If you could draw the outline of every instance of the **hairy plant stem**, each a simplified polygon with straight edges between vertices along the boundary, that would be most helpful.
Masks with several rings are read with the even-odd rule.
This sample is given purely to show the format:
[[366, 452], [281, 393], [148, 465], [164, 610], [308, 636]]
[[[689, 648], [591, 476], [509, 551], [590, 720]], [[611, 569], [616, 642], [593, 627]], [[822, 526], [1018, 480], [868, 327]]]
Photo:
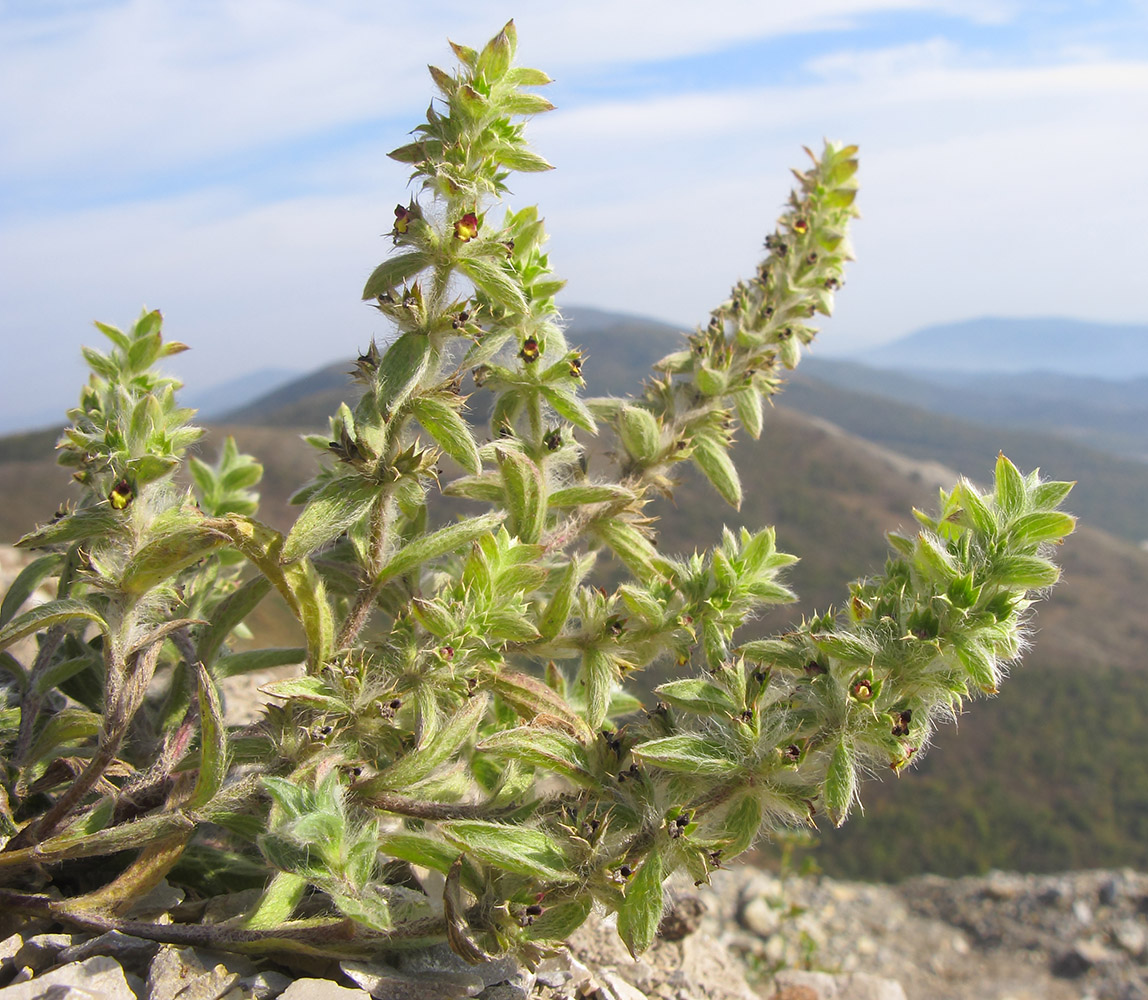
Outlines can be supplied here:
[[270, 929], [251, 929], [240, 926], [213, 924], [154, 923], [149, 921], [131, 920], [103, 914], [69, 910], [68, 903], [42, 896], [0, 888], [0, 908], [33, 916], [51, 917], [67, 924], [95, 933], [117, 932], [163, 943], [257, 953], [307, 953], [328, 957], [334, 953], [353, 957], [364, 956], [389, 948], [417, 947], [432, 939], [441, 939], [447, 932], [442, 917], [428, 917], [406, 922], [391, 932], [366, 931], [347, 918], [292, 921]]
[[[127, 663], [113, 664], [108, 673], [108, 696], [104, 728], [99, 745], [85, 768], [46, 813], [29, 824], [8, 842], [3, 850], [13, 850], [51, 837], [83, 801], [116, 758], [136, 710], [141, 702], [158, 660], [162, 644], [155, 643], [133, 657], [134, 662], [130, 667]], [[112, 678], [118, 673], [122, 680], [122, 684], [113, 689]], [[116, 657], [115, 643], [109, 643], [109, 656]]]
[[416, 819], [436, 821], [457, 819], [495, 818], [512, 813], [520, 809], [522, 805], [494, 806], [484, 803], [442, 803], [419, 800], [396, 794], [383, 792], [360, 796], [360, 801], [379, 810]]
[[375, 602], [382, 588], [377, 579], [383, 567], [383, 554], [386, 541], [388, 496], [387, 492], [381, 492], [371, 511], [369, 551], [365, 569], [367, 574], [356, 595], [356, 599], [341, 628], [336, 641], [337, 648], [345, 648], [351, 645], [368, 622]]
[[[28, 681], [28, 685], [21, 699], [20, 710], [20, 720], [17, 743], [13, 758], [14, 763], [19, 767], [23, 766], [33, 743], [35, 722], [43, 702], [43, 696], [36, 691], [36, 687], [45, 670], [49, 667], [61, 643], [66, 635], [66, 629], [60, 624], [49, 629], [41, 645], [33, 664]], [[17, 793], [21, 794], [21, 788], [17, 785]]]

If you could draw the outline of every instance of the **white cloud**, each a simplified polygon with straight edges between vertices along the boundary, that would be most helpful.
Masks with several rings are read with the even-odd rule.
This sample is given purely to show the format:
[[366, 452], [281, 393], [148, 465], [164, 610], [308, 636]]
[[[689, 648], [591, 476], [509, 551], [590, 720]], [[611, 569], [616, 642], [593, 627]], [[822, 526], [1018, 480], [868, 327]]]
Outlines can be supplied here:
[[[394, 5], [355, 0], [318, 3], [301, 0], [214, 0], [202, 3], [126, 0], [24, 21], [12, 14], [0, 22], [0, 92], [11, 96], [0, 104], [0, 160], [7, 175], [66, 174], [77, 171], [76, 156], [83, 156], [89, 173], [139, 175], [155, 170], [173, 170], [325, 133], [337, 128], [390, 115], [407, 116], [426, 99], [424, 64], [450, 60], [443, 33], [477, 44], [513, 14], [512, 5], [496, 0], [448, 3], [395, 12]], [[844, 29], [871, 12], [932, 9], [974, 19], [1007, 17], [1007, 3], [923, 0], [808, 0], [801, 4], [762, 3], [758, 0], [729, 0], [707, 7], [704, 17], [690, 0], [640, 0], [624, 3], [595, 1], [534, 6], [519, 15], [523, 61], [543, 63], [555, 73], [583, 72], [597, 64], [641, 62], [720, 50], [726, 45], [810, 30]]]
[[[443, 24], [463, 42], [480, 41], [510, 13], [496, 3], [439, 5], [392, 27], [367, 0], [314, 4], [276, 0], [186, 4], [132, 1], [74, 18], [44, 40], [8, 36], [0, 63], [0, 93], [23, 95], [0, 106], [0, 175], [22, 178], [57, 175], [79, 190], [100, 172], [127, 176], [120, 203], [77, 210], [16, 209], [0, 238], [0, 337], [6, 345], [0, 411], [39, 406], [58, 358], [76, 358], [95, 318], [127, 324], [144, 303], [164, 308], [170, 335], [193, 344], [177, 369], [200, 386], [219, 381], [231, 366], [314, 365], [351, 353], [382, 327], [358, 298], [362, 279], [386, 251], [390, 209], [404, 195], [405, 171], [383, 157], [426, 107], [425, 61], [448, 63]], [[1030, 65], [970, 54], [943, 38], [875, 50], [831, 52], [809, 64], [806, 83], [606, 100], [543, 116], [530, 126], [535, 145], [560, 169], [513, 180], [515, 205], [539, 201], [553, 235], [552, 262], [570, 282], [567, 299], [693, 324], [756, 262], [763, 234], [782, 204], [801, 145], [830, 136], [862, 145], [862, 220], [855, 235], [859, 256], [825, 346], [830, 350], [891, 337], [926, 323], [992, 312], [1144, 320], [1144, 305], [1126, 290], [1148, 269], [1142, 234], [1148, 227], [1148, 134], [1148, 63], [1101, 58]], [[848, 22], [868, 11], [943, 4], [825, 1], [784, 12], [778, 4], [718, 4], [719, 16], [686, 25], [669, 3], [639, 31], [646, 5], [594, 2], [532, 9], [519, 17], [523, 61], [560, 74], [594, 73], [579, 60], [648, 59], [721, 47], [732, 40]], [[377, 128], [377, 140], [315, 148], [305, 161], [253, 169], [243, 186], [202, 181], [202, 163], [255, 157], [260, 149], [371, 120], [381, 112], [402, 117]], [[1008, 5], [962, 6], [962, 17], [1008, 18]], [[145, 193], [182, 169], [188, 173], [181, 194]], [[250, 191], [271, 176], [281, 188]]]

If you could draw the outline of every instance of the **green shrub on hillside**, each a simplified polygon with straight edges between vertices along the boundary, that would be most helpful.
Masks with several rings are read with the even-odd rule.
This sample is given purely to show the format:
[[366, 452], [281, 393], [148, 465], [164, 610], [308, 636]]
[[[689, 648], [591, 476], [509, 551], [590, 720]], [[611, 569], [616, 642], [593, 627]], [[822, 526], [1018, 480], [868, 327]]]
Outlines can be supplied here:
[[[363, 396], [311, 440], [325, 461], [296, 497], [303, 510], [285, 536], [255, 519], [259, 464], [229, 444], [213, 466], [185, 454], [199, 434], [155, 364], [183, 346], [162, 341], [160, 314], [146, 312], [127, 333], [101, 324], [112, 350], [84, 352], [93, 373], [59, 447], [82, 492], [78, 503], [20, 541], [40, 553], [3, 602], [0, 645], [36, 637], [29, 659], [6, 654], [0, 900], [7, 912], [52, 916], [69, 924], [242, 950], [356, 956], [445, 940], [468, 961], [509, 950], [529, 961], [579, 926], [594, 906], [617, 913], [617, 929], [634, 955], [650, 945], [662, 916], [664, 879], [681, 869], [700, 882], [772, 828], [847, 818], [864, 769], [905, 767], [968, 696], [996, 690], [1002, 663], [1017, 656], [1029, 602], [1059, 576], [1044, 550], [1074, 528], [1058, 507], [1070, 486], [1023, 475], [1002, 455], [991, 493], [960, 482], [912, 537], [895, 535], [884, 571], [852, 585], [843, 607], [772, 639], [739, 642], [738, 628], [759, 609], [791, 599], [772, 529], [726, 531], [714, 548], [681, 559], [659, 549], [645, 507], [652, 494], [672, 491], [675, 465], [694, 462], [724, 502], [738, 507], [743, 487], [728, 450], [736, 426], [757, 437], [766, 400], [815, 333], [808, 319], [829, 312], [849, 253], [847, 232], [857, 188], [855, 149], [831, 144], [801, 173], [760, 266], [658, 370], [639, 398], [582, 399], [582, 354], [564, 339], [537, 209], [497, 212], [509, 172], [550, 169], [525, 143], [519, 118], [548, 110], [542, 72], [515, 66], [512, 23], [480, 51], [456, 45], [457, 72], [430, 71], [441, 96], [411, 141], [391, 155], [411, 166], [420, 194], [394, 211], [394, 253], [370, 275], [364, 294], [396, 330], [385, 350], [371, 344], [355, 365]], [[220, 924], [140, 923], [122, 915], [165, 875], [204, 895], [257, 881], [265, 889], [243, 919]], [[303, 661], [303, 675], [267, 686], [270, 703], [258, 724], [239, 730], [223, 718], [217, 683], [232, 674]], [[275, 589], [300, 623], [300, 648], [233, 651], [246, 616]], [[489, 439], [479, 439], [464, 418], [463, 373], [493, 395]], [[626, 688], [632, 674], [660, 660], [681, 668], [644, 709]], [[611, 473], [588, 475], [580, 438], [606, 427], [615, 440]], [[430, 522], [426, 497], [437, 490], [474, 503], [474, 513], [444, 525]], [[584, 582], [603, 550], [627, 568], [628, 579], [609, 590]], [[25, 611], [23, 599], [43, 579], [56, 579], [56, 599]], [[186, 463], [195, 487], [180, 489], [172, 477]]]

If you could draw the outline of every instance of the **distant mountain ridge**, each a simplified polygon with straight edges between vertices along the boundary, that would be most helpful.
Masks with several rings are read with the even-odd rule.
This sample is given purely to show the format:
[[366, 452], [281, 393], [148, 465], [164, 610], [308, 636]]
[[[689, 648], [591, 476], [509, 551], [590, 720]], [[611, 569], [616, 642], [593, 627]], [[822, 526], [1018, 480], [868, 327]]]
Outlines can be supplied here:
[[982, 317], [953, 323], [933, 325], [879, 347], [848, 355], [847, 359], [876, 367], [908, 370], [1012, 373], [1042, 371], [1120, 380], [1148, 375], [1148, 324], [1120, 324], [1055, 317], [1031, 318]]
[[[1120, 457], [1148, 448], [1148, 416], [1138, 416], [1135, 388], [1127, 386], [1120, 400], [1131, 416], [1109, 413], [1082, 387], [1087, 383], [1065, 376], [965, 376], [966, 386], [939, 387], [904, 373], [884, 371], [838, 360], [824, 361], [815, 356], [804, 358], [777, 404], [830, 422], [919, 462], [939, 462], [977, 479], [986, 479], [1000, 449], [1026, 468], [1040, 466], [1046, 476], [1080, 480], [1073, 498], [1074, 510], [1089, 522], [1133, 543], [1148, 539], [1148, 463]], [[652, 364], [679, 345], [683, 333], [671, 324], [579, 306], [564, 307], [567, 340], [586, 351], [585, 375], [588, 395], [621, 395], [637, 393]], [[350, 359], [312, 372], [220, 418], [219, 422], [322, 432], [341, 401], [353, 405], [359, 394], [349, 375]], [[1126, 448], [1097, 449], [1100, 439], [1120, 432], [1123, 424], [1128, 427]], [[482, 423], [490, 395], [473, 391], [470, 418]], [[1034, 403], [1017, 415], [1019, 393], [1010, 387], [1029, 384]], [[1103, 425], [1090, 438], [1086, 418]], [[1062, 385], [1066, 401], [1047, 400]]]
[[844, 360], [810, 357], [798, 368], [799, 377], [809, 376], [845, 390], [865, 393], [936, 414], [991, 427], [1036, 431], [1148, 463], [1148, 375], [1121, 381], [1048, 372], [994, 373], [883, 369]]

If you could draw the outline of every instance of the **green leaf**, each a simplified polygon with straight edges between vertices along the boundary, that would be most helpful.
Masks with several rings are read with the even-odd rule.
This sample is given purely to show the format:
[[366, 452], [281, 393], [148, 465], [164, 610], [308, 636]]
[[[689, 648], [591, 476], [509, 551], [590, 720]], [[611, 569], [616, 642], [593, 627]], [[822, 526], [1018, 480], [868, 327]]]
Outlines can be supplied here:
[[726, 841], [726, 846], [723, 850], [723, 858], [731, 858], [749, 849], [755, 842], [762, 824], [762, 807], [757, 795], [750, 791], [745, 794], [731, 807], [723, 818], [721, 828], [721, 838]]
[[1037, 485], [1031, 495], [1031, 500], [1034, 507], [1041, 510], [1057, 508], [1067, 496], [1075, 485], [1075, 482], [1061, 482], [1049, 481]]
[[568, 862], [551, 837], [537, 829], [484, 821], [455, 820], [441, 823], [440, 828], [447, 839], [469, 853], [494, 867], [528, 877], [550, 882], [570, 882], [576, 877], [568, 868]]
[[63, 708], [49, 718], [31, 746], [28, 757], [29, 762], [40, 761], [53, 754], [67, 743], [91, 739], [98, 735], [102, 726], [102, 716], [84, 709], [74, 708]]
[[219, 694], [211, 677], [201, 662], [196, 662], [195, 667], [198, 684], [198, 697], [200, 712], [200, 764], [196, 782], [186, 806], [193, 810], [200, 809], [208, 805], [222, 786], [228, 771], [229, 763], [227, 729], [224, 720]]
[[529, 308], [521, 289], [512, 277], [499, 265], [479, 257], [469, 257], [458, 260], [458, 269], [473, 282], [476, 288], [483, 293], [494, 303], [516, 312], [528, 312]]
[[63, 554], [54, 553], [35, 559], [23, 568], [10, 585], [0, 605], [0, 627], [8, 623], [24, 603], [36, 590], [45, 579], [58, 573], [64, 564], [65, 558]]
[[[524, 92], [517, 92], [506, 95], [501, 102], [502, 108], [506, 114], [523, 116], [541, 113], [554, 109], [554, 105], [543, 96]], [[527, 154], [542, 162], [546, 166], [520, 166], [514, 162], [508, 161], [502, 153], [497, 154], [499, 160], [505, 165], [517, 170], [527, 171], [531, 169], [545, 170], [552, 168], [543, 159], [525, 150]]]
[[[543, 157], [526, 148], [504, 145], [494, 155], [502, 165], [519, 172], [543, 172], [555, 168]], [[522, 114], [531, 114], [553, 109], [553, 105], [544, 98], [534, 95], [522, 95], [505, 102], [512, 105], [514, 109], [511, 113]]]
[[382, 583], [424, 564], [437, 557], [454, 551], [491, 532], [501, 523], [505, 516], [504, 512], [491, 512], [480, 516], [463, 520], [415, 539], [395, 553], [384, 567], [375, 582]]
[[501, 477], [498, 473], [492, 470], [476, 476], [464, 476], [450, 482], [443, 489], [444, 495], [502, 505], [505, 498], [505, 492]]
[[694, 734], [682, 734], [654, 740], [633, 747], [631, 752], [638, 759], [668, 771], [705, 776], [729, 776], [739, 770], [739, 762], [730, 758], [728, 749], [714, 739]]
[[40, 527], [20, 538], [16, 545], [21, 548], [36, 548], [99, 537], [114, 536], [123, 530], [124, 519], [122, 513], [105, 504], [97, 507], [83, 508], [54, 522]]
[[87, 603], [76, 599], [66, 598], [48, 602], [33, 608], [8, 622], [0, 631], [0, 650], [4, 649], [23, 638], [42, 630], [71, 621], [84, 620], [96, 623], [101, 632], [107, 633], [107, 624], [101, 615]]
[[98, 321], [93, 321], [96, 328], [107, 337], [121, 350], [126, 352], [129, 348], [131, 342], [129, 337], [117, 328]]
[[988, 538], [995, 538], [998, 528], [997, 518], [977, 489], [970, 482], [964, 481], [959, 486], [959, 495], [967, 520], [976, 531]]
[[1048, 541], [1058, 541], [1074, 531], [1076, 522], [1072, 516], [1056, 511], [1040, 511], [1020, 516], [1011, 523], [1008, 530], [1011, 537], [1021, 544], [1036, 544]]
[[179, 811], [151, 814], [140, 819], [91, 832], [73, 826], [59, 835], [30, 848], [10, 852], [12, 864], [17, 857], [27, 857], [29, 861], [45, 864], [66, 860], [99, 856], [146, 846], [175, 835], [189, 832], [194, 826], [194, 822]]
[[54, 663], [34, 678], [33, 690], [39, 695], [43, 695], [55, 688], [61, 686], [69, 679], [86, 670], [94, 668], [102, 670], [103, 664], [102, 658], [97, 652], [93, 651], [86, 654]]
[[260, 690], [273, 697], [302, 702], [337, 713], [346, 714], [349, 708], [342, 700], [332, 695], [326, 684], [318, 677], [309, 676], [274, 681], [262, 686]]
[[380, 495], [380, 486], [357, 478], [346, 477], [329, 481], [310, 497], [304, 510], [291, 528], [283, 547], [282, 561], [291, 562], [314, 551], [332, 540], [365, 517], [372, 505]]
[[425, 834], [405, 832], [382, 833], [379, 838], [379, 848], [381, 852], [401, 860], [446, 874], [459, 856], [458, 848]]
[[499, 33], [486, 44], [477, 57], [476, 72], [484, 76], [488, 84], [493, 84], [501, 80], [509, 68], [515, 51], [516, 34], [513, 21], [509, 21]]
[[867, 637], [857, 633], [839, 632], [819, 633], [812, 636], [814, 643], [819, 651], [842, 661], [864, 665], [871, 665], [878, 651], [878, 645]]
[[545, 522], [546, 504], [542, 472], [532, 460], [517, 451], [509, 449], [499, 449], [497, 457], [506, 493], [508, 511], [510, 516], [508, 527], [512, 534], [527, 543], [537, 543], [541, 537]]
[[1026, 492], [1023, 478], [1016, 466], [1004, 456], [1003, 452], [998, 455], [995, 474], [994, 495], [998, 507], [1010, 516], [1015, 516], [1023, 510]]
[[558, 577], [553, 593], [537, 623], [539, 632], [547, 640], [555, 638], [560, 632], [569, 618], [576, 589], [582, 578], [589, 569], [592, 560], [574, 557], [563, 568], [562, 573]]
[[553, 82], [551, 77], [543, 71], [526, 67], [512, 67], [505, 76], [506, 83], [516, 86], [542, 86]]
[[593, 415], [589, 409], [578, 397], [574, 390], [558, 388], [551, 386], [541, 386], [541, 392], [556, 413], [576, 426], [590, 433], [596, 433], [597, 427]]
[[979, 643], [967, 640], [955, 643], [957, 655], [968, 676], [969, 681], [977, 688], [987, 694], [997, 694], [999, 682], [999, 671], [995, 658]]
[[593, 729], [599, 728], [607, 716], [612, 692], [618, 679], [619, 671], [614, 659], [605, 651], [595, 648], [589, 648], [584, 653], [582, 665], [582, 675], [586, 689], [586, 722]]
[[565, 730], [539, 725], [523, 726], [501, 730], [486, 738], [476, 747], [478, 751], [520, 761], [554, 772], [588, 788], [596, 787], [598, 780], [591, 770], [585, 747]]
[[89, 367], [97, 374], [111, 381], [115, 381], [119, 376], [119, 369], [108, 356], [97, 350], [83, 345], [81, 352]]
[[725, 447], [710, 438], [700, 436], [694, 439], [692, 458], [718, 492], [731, 506], [739, 509], [742, 497], [741, 484], [736, 468]]
[[586, 892], [582, 897], [546, 906], [542, 914], [534, 919], [532, 924], [525, 931], [526, 938], [530, 940], [555, 941], [565, 942], [585, 921], [593, 908], [593, 897]]
[[432, 353], [430, 338], [422, 333], [408, 331], [389, 345], [380, 362], [377, 374], [380, 402], [394, 411], [415, 391], [430, 365]]
[[640, 462], [652, 462], [660, 452], [660, 440], [661, 430], [656, 417], [648, 410], [639, 406], [625, 406], [621, 412], [618, 424], [621, 440], [628, 453]]
[[121, 583], [124, 590], [135, 595], [144, 594], [227, 543], [227, 538], [197, 523], [189, 523], [166, 531], [147, 543], [135, 553], [124, 568]]
[[1023, 555], [1001, 556], [992, 562], [991, 583], [1018, 589], [1039, 589], [1056, 583], [1060, 576], [1060, 569], [1048, 560], [1035, 556]]
[[213, 610], [210, 623], [201, 631], [197, 645], [197, 655], [204, 664], [211, 665], [223, 644], [234, 630], [258, 605], [271, 589], [272, 583], [264, 576], [256, 576], [241, 585], [229, 595]]
[[560, 720], [572, 731], [579, 734], [584, 744], [592, 738], [592, 733], [584, 720], [572, 710], [560, 694], [535, 677], [510, 670], [503, 670], [488, 677], [486, 684], [503, 702], [512, 707], [521, 718], [532, 721], [539, 716], [551, 716]]
[[636, 498], [633, 491], [616, 484], [587, 484], [567, 487], [556, 490], [548, 496], [548, 505], [553, 508], [580, 507], [586, 505], [600, 503], [628, 502]]
[[290, 872], [281, 871], [276, 874], [244, 921], [243, 926], [249, 930], [266, 929], [278, 927], [289, 920], [306, 893], [310, 883], [303, 877]]
[[740, 421], [750, 435], [755, 439], [759, 439], [763, 428], [764, 413], [762, 396], [755, 387], [734, 393], [732, 398]]
[[652, 943], [662, 916], [663, 908], [663, 895], [662, 884], [664, 875], [661, 852], [654, 846], [626, 887], [624, 900], [618, 909], [617, 925], [619, 934], [635, 961]]
[[654, 546], [640, 529], [628, 521], [618, 518], [607, 518], [593, 522], [590, 530], [615, 553], [623, 563], [644, 583], [648, 583], [658, 575], [657, 568], [658, 553]]
[[845, 739], [837, 743], [830, 760], [826, 775], [824, 789], [825, 802], [828, 813], [835, 826], [840, 827], [845, 821], [856, 795], [856, 765], [854, 749]]
[[441, 448], [469, 473], [475, 474], [479, 472], [481, 465], [477, 446], [466, 422], [455, 407], [446, 401], [429, 396], [414, 399], [411, 409], [417, 419]]
[[688, 678], [660, 685], [654, 692], [662, 699], [671, 704], [697, 713], [716, 715], [733, 715], [740, 711], [740, 706], [736, 705], [728, 693], [723, 689], [703, 678]]
[[477, 733], [478, 726], [486, 710], [487, 700], [482, 694], [476, 694], [470, 698], [432, 738], [423, 745], [405, 753], [394, 763], [364, 783], [362, 790], [366, 795], [385, 790], [403, 790], [427, 777], [441, 765], [445, 763]]
[[408, 283], [410, 278], [433, 263], [433, 255], [423, 251], [412, 251], [389, 258], [377, 267], [368, 278], [362, 294], [363, 300], [376, 298], [390, 292], [398, 286]]
[[946, 586], [959, 575], [951, 555], [931, 533], [921, 532], [918, 536], [914, 552], [914, 565], [928, 579], [940, 581]]
[[306, 649], [299, 647], [289, 647], [283, 648], [270, 647], [250, 650], [220, 657], [214, 665], [212, 672], [216, 678], [221, 679], [256, 671], [303, 663], [306, 659]]

